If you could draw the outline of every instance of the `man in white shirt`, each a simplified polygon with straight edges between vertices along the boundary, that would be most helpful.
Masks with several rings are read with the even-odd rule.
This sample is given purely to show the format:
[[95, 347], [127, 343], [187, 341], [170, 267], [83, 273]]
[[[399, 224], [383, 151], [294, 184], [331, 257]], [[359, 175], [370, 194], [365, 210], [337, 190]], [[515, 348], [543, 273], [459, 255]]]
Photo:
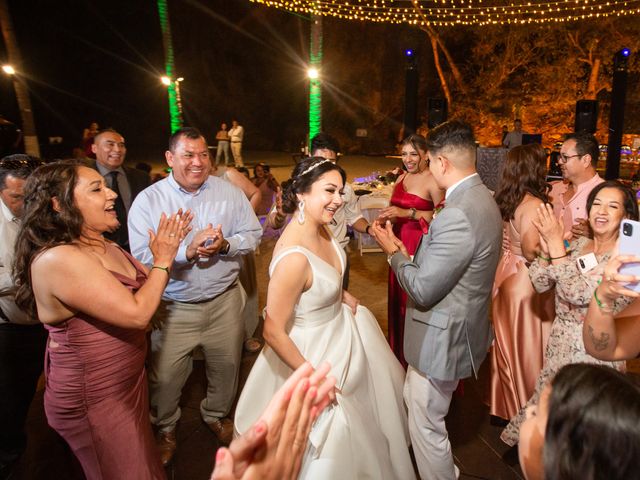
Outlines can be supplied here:
[[522, 145], [522, 137], [525, 132], [522, 131], [522, 121], [519, 119], [515, 119], [514, 124], [514, 130], [510, 132], [506, 135], [504, 139], [503, 144], [506, 148], [510, 149], [516, 146]]
[[231, 149], [234, 161], [236, 167], [240, 167], [244, 166], [242, 156], [242, 145], [244, 133], [244, 129], [235, 118], [232, 122], [232, 127], [228, 132], [230, 137]]
[[0, 478], [9, 478], [12, 467], [26, 448], [26, 438], [24, 426], [30, 404], [35, 393], [38, 381], [43, 369], [43, 360], [47, 334], [41, 323], [35, 318], [31, 317], [17, 307], [14, 300], [15, 286], [11, 270], [15, 252], [15, 243], [19, 230], [24, 201], [24, 186], [28, 177], [41, 163], [38, 159], [21, 154], [4, 157], [0, 162], [0, 416]]

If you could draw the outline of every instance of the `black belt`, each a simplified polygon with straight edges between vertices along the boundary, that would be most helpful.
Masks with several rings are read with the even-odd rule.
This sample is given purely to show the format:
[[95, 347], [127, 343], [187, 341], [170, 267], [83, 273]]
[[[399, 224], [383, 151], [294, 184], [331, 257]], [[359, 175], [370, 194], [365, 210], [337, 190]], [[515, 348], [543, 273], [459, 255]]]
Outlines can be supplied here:
[[242, 141], [231, 141], [231, 143], [242, 143]]

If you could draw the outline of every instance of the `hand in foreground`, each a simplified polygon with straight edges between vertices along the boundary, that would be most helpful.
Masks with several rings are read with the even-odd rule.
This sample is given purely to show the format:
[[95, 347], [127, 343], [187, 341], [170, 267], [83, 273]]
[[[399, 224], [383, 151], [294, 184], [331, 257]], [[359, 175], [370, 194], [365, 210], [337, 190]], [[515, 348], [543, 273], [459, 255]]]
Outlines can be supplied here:
[[304, 363], [289, 378], [273, 397], [260, 419], [249, 431], [232, 441], [228, 449], [223, 447], [218, 449], [216, 456], [216, 464], [210, 480], [220, 480], [255, 479], [274, 480], [278, 479], [292, 480], [297, 478], [306, 447], [311, 426], [319, 414], [330, 402], [329, 393], [335, 386], [335, 379], [326, 376], [330, 368], [329, 363], [323, 363], [315, 372], [309, 363]]
[[635, 298], [640, 297], [640, 293], [625, 287], [627, 284], [640, 282], [640, 277], [638, 276], [619, 273], [619, 269], [625, 264], [630, 263], [636, 263], [640, 262], [640, 257], [628, 255], [619, 255], [609, 260], [604, 270], [602, 281], [597, 290], [598, 297], [604, 304], [612, 304], [618, 297], [622, 295]]
[[405, 257], [410, 257], [406, 248], [400, 239], [397, 238], [393, 232], [391, 222], [387, 220], [383, 229], [379, 222], [375, 222], [370, 230], [373, 231], [373, 237], [387, 255], [391, 254], [399, 250]]
[[168, 217], [163, 212], [156, 233], [149, 229], [149, 247], [154, 259], [154, 264], [166, 267], [170, 267], [177, 253], [178, 248], [181, 242], [191, 229], [190, 223], [193, 218], [193, 214], [188, 210], [185, 214], [181, 208], [178, 212]]
[[346, 304], [349, 308], [350, 307], [354, 315], [356, 314], [358, 305], [360, 304], [359, 300], [346, 290], [343, 290], [342, 301], [342, 303]]

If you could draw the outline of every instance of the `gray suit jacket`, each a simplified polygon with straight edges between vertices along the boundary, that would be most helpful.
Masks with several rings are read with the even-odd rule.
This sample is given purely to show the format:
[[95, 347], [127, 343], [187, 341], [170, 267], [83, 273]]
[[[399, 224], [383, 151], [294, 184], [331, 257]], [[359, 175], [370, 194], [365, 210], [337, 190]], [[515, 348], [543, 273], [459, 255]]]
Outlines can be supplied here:
[[428, 234], [423, 237], [412, 262], [399, 253], [391, 258], [391, 265], [402, 287], [408, 295], [404, 332], [404, 354], [408, 363], [420, 371], [438, 380], [455, 380], [476, 374], [492, 341], [492, 332], [488, 315], [488, 305], [500, 253], [502, 237], [502, 219], [493, 197], [478, 176], [472, 176], [456, 187], [445, 203], [445, 207], [431, 223]]

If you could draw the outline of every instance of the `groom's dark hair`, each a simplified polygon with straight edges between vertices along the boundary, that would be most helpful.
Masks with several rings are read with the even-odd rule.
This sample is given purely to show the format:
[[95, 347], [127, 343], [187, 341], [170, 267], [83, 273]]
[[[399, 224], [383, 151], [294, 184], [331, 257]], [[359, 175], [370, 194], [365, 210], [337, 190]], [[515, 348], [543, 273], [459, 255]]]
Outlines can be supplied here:
[[450, 148], [473, 151], [475, 154], [476, 146], [475, 139], [472, 128], [468, 123], [461, 120], [452, 120], [439, 125], [435, 128], [429, 131], [427, 138], [427, 149], [433, 154], [437, 154], [440, 150]]

